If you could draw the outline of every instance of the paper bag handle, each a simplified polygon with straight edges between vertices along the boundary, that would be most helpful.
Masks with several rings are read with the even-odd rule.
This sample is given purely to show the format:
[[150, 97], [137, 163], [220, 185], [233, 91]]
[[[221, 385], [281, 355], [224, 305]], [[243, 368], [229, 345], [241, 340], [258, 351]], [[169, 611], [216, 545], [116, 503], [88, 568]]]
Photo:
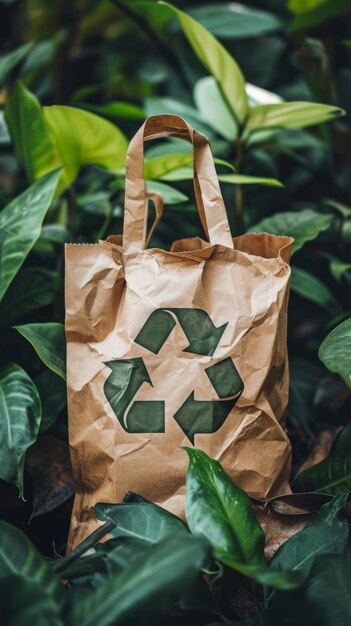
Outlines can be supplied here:
[[206, 234], [211, 244], [220, 244], [233, 249], [233, 243], [227, 216], [218, 180], [208, 139], [202, 134], [194, 129], [180, 117], [175, 115], [156, 115], [148, 118], [131, 141], [127, 152], [126, 163], [125, 206], [123, 232], [123, 247], [125, 255], [138, 252], [144, 249], [146, 245], [146, 233], [148, 208], [146, 182], [144, 175], [144, 140], [165, 136], [179, 137], [188, 141], [193, 144], [194, 183], [200, 217]]

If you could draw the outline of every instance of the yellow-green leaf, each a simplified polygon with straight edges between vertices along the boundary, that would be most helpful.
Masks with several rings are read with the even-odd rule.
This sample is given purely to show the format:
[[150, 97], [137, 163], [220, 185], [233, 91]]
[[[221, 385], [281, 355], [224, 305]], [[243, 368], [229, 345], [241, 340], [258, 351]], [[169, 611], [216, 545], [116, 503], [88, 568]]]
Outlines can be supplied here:
[[301, 128], [315, 125], [332, 120], [344, 115], [345, 113], [341, 108], [322, 104], [295, 101], [297, 102], [286, 102], [274, 104], [259, 105], [251, 109], [246, 126], [247, 130], [252, 131], [264, 128]]

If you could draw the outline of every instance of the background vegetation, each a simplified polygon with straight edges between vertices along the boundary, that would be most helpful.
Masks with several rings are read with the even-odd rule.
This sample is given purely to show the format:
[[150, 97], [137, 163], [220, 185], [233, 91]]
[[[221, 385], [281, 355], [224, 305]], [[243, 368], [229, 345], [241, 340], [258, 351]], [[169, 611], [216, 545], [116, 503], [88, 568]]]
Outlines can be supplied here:
[[[351, 88], [351, 29], [349, 0], [286, 0], [234, 3], [179, 0], [174, 6], [150, 1], [32, 0], [0, 0], [0, 436], [0, 606], [4, 623], [20, 626], [32, 618], [36, 624], [202, 624], [231, 623], [345, 626], [351, 619], [351, 561], [345, 554], [348, 545], [347, 494], [351, 486], [351, 427], [350, 423], [351, 351], [350, 291], [351, 275], [351, 131], [349, 115]], [[287, 427], [294, 453], [292, 484], [296, 495], [255, 506], [256, 518], [249, 498], [230, 481], [216, 463], [197, 450], [188, 450], [187, 517], [190, 532], [179, 520], [131, 493], [123, 505], [97, 507], [97, 514], [114, 538], [104, 544], [95, 544], [101, 535], [91, 537], [72, 557], [64, 557], [73, 492], [68, 456], [64, 342], [63, 243], [90, 242], [121, 232], [125, 157], [128, 141], [148, 114], [178, 113], [211, 139], [233, 234], [255, 229], [295, 237], [289, 320], [291, 388]], [[145, 166], [149, 190], [161, 191], [167, 209], [151, 244], [167, 248], [175, 238], [201, 234], [192, 192], [191, 147], [174, 139], [147, 145]], [[204, 497], [198, 497], [203, 482], [207, 485]]]

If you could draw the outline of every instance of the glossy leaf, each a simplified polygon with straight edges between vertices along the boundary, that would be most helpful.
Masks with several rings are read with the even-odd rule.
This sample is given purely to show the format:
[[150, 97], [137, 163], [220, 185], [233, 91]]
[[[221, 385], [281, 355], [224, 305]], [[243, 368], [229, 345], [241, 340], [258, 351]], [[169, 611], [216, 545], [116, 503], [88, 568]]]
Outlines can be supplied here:
[[109, 520], [115, 523], [117, 526], [108, 533], [113, 537], [130, 537], [144, 540], [150, 543], [156, 543], [176, 533], [189, 534], [185, 525], [177, 516], [170, 513], [166, 510], [146, 500], [129, 500], [120, 504], [110, 504], [98, 503], [95, 507], [97, 518], [104, 521]]
[[330, 371], [338, 373], [349, 387], [351, 387], [351, 317], [337, 326], [323, 341], [319, 349], [319, 358]]
[[151, 180], [147, 180], [147, 188], [148, 192], [157, 192], [161, 194], [163, 198], [164, 204], [177, 204], [182, 203], [188, 200], [187, 196], [178, 190], [171, 186], [159, 181]]
[[34, 323], [15, 326], [16, 330], [31, 343], [37, 354], [46, 366], [62, 378], [65, 379], [66, 367], [66, 359], [65, 355], [66, 347], [64, 328], [63, 324], [50, 323]]
[[188, 526], [194, 535], [205, 536], [212, 544], [215, 557], [230, 567], [262, 584], [285, 589], [293, 588], [301, 582], [300, 576], [289, 572], [283, 574], [270, 571], [266, 564], [264, 554], [264, 544], [265, 540], [263, 531], [256, 519], [249, 496], [232, 482], [219, 463], [209, 457], [203, 452], [197, 449], [185, 448], [189, 458], [189, 465], [186, 478], [186, 515]]
[[320, 232], [325, 231], [330, 225], [333, 219], [331, 215], [317, 213], [311, 209], [306, 209], [298, 212], [287, 212], [277, 213], [270, 217], [265, 218], [257, 224], [249, 229], [252, 232], [266, 232], [278, 235], [290, 236], [294, 238], [293, 253], [298, 251], [307, 242], [316, 238]]
[[1, 434], [0, 463], [0, 478], [6, 482], [14, 484], [18, 487], [21, 497], [23, 497], [23, 477], [25, 453], [29, 446], [33, 444], [37, 437], [41, 418], [41, 407], [39, 395], [36, 387], [26, 372], [18, 365], [13, 363], [6, 366], [0, 373], [0, 430]]
[[6, 326], [26, 313], [48, 305], [52, 303], [55, 295], [55, 285], [58, 279], [58, 273], [41, 267], [29, 267], [21, 270], [9, 287], [0, 305], [0, 326]]
[[293, 482], [293, 489], [300, 492], [313, 491], [322, 493], [337, 494], [341, 492], [351, 490], [351, 427], [349, 425], [343, 429], [336, 441], [329, 456], [321, 462], [312, 466], [298, 475]]
[[238, 131], [237, 125], [224, 99], [216, 81], [212, 76], [208, 76], [197, 81], [194, 88], [194, 99], [197, 106], [203, 117], [210, 126], [217, 132], [226, 139], [233, 142], [237, 137]]
[[347, 546], [349, 534], [349, 526], [345, 511], [348, 495], [347, 493], [343, 492], [322, 506], [316, 515], [308, 524], [304, 529], [294, 535], [289, 539], [279, 548], [270, 564], [270, 569], [277, 571], [286, 570], [301, 570], [308, 576], [315, 557], [321, 554], [343, 554]]
[[224, 183], [246, 185], [255, 184], [268, 186], [279, 187], [283, 187], [283, 184], [277, 179], [255, 176], [239, 174], [222, 174], [217, 178]]
[[67, 401], [67, 391], [65, 381], [60, 377], [55, 374], [49, 369], [45, 369], [35, 380], [35, 384], [38, 390], [41, 399], [42, 415], [39, 432], [42, 433], [52, 427], [56, 421], [57, 418], [66, 405]]
[[282, 22], [274, 14], [254, 8], [253, 9], [240, 3], [234, 2], [228, 3], [221, 2], [189, 9], [189, 13], [205, 27], [217, 37], [221, 38], [236, 39], [241, 39], [251, 37], [255, 37], [278, 30], [282, 29]]
[[106, 626], [124, 624], [140, 623], [141, 617], [144, 623], [152, 623], [162, 616], [168, 616], [175, 607], [177, 602], [194, 586], [201, 576], [201, 568], [205, 563], [209, 555], [209, 544], [201, 538], [195, 538], [185, 534], [181, 536], [169, 537], [156, 545], [150, 545], [147, 551], [135, 560], [121, 572], [111, 577], [109, 581], [95, 592], [90, 594], [87, 598], [74, 606], [72, 613], [72, 624], [79, 624], [83, 626]]
[[184, 33], [193, 49], [196, 55], [203, 64], [208, 72], [213, 76], [218, 83], [228, 105], [236, 120], [242, 123], [248, 112], [248, 105], [245, 87], [245, 80], [238, 65], [229, 53], [215, 38], [210, 32], [195, 20], [182, 11], [165, 2], [159, 3], [166, 6], [173, 11], [179, 20]]
[[301, 268], [293, 266], [292, 268], [291, 281], [291, 289], [299, 295], [324, 308], [329, 313], [339, 314], [341, 310], [341, 305], [328, 287], [319, 279], [309, 272]]
[[252, 131], [265, 128], [302, 128], [319, 124], [336, 119], [346, 113], [340, 108], [328, 105], [306, 102], [284, 102], [284, 103], [260, 105], [251, 109], [246, 125], [247, 131]]
[[50, 206], [58, 183], [60, 172], [54, 171], [42, 178], [32, 185], [5, 207], [0, 214], [0, 301], [5, 293], [39, 236], [43, 220]]

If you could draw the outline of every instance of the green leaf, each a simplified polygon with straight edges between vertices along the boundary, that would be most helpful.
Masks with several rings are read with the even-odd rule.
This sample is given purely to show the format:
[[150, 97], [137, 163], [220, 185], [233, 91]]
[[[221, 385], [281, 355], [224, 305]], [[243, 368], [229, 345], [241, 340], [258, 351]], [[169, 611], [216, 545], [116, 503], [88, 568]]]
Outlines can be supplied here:
[[36, 97], [18, 81], [9, 99], [5, 109], [6, 118], [18, 158], [23, 162], [30, 180], [36, 180], [55, 168], [63, 166], [58, 192], [60, 193], [73, 183], [82, 165], [97, 164], [115, 173], [124, 163], [128, 142], [123, 133], [114, 125], [106, 120], [84, 110], [63, 106], [42, 107]]
[[41, 399], [42, 415], [39, 432], [40, 434], [46, 431], [54, 425], [58, 416], [66, 405], [67, 399], [67, 393], [65, 381], [50, 370], [46, 368], [35, 380], [35, 384], [38, 390]]
[[95, 505], [95, 511], [97, 518], [103, 521], [109, 520], [115, 523], [116, 527], [111, 530], [109, 534], [113, 537], [130, 537], [143, 540], [152, 543], [156, 543], [176, 533], [188, 534], [186, 526], [179, 518], [153, 503], [143, 499], [139, 500], [131, 500], [129, 496], [128, 501], [118, 504], [109, 504], [99, 503]]
[[3, 209], [0, 214], [0, 301], [35, 243], [40, 235], [41, 225], [51, 203], [58, 183], [60, 172], [56, 171], [47, 175], [32, 185]]
[[287, 212], [277, 213], [270, 217], [265, 218], [257, 224], [249, 229], [250, 232], [266, 232], [278, 235], [290, 236], [294, 238], [293, 253], [297, 252], [307, 242], [316, 238], [320, 232], [325, 231], [330, 225], [333, 219], [331, 215], [317, 213], [311, 209], [306, 209], [298, 212]]
[[314, 465], [297, 476], [293, 482], [293, 489], [300, 492], [313, 491], [322, 493], [337, 494], [341, 492], [351, 490], [351, 425], [349, 424], [341, 433], [336, 441], [330, 454], [326, 459], [319, 463]]
[[320, 124], [327, 121], [331, 121], [345, 115], [345, 111], [338, 107], [321, 104], [306, 102], [284, 102], [284, 103], [260, 105], [251, 109], [246, 125], [247, 131], [252, 131], [265, 128], [301, 128]]
[[342, 308], [340, 304], [328, 287], [325, 284], [312, 274], [301, 268], [293, 266], [292, 268], [291, 281], [291, 289], [299, 295], [326, 309], [329, 314], [337, 314], [341, 312]]
[[302, 570], [306, 576], [309, 574], [315, 557], [321, 554], [343, 554], [347, 546], [349, 534], [349, 527], [345, 509], [348, 497], [348, 493], [342, 492], [330, 501], [323, 505], [313, 519], [308, 524], [305, 528], [294, 535], [279, 547], [270, 564], [270, 569], [277, 571], [286, 570]]
[[196, 82], [193, 93], [195, 102], [201, 114], [208, 124], [219, 134], [229, 141], [234, 141], [238, 133], [238, 127], [224, 99], [216, 81], [211, 75], [200, 79]]
[[218, 83], [228, 106], [239, 123], [243, 122], [249, 110], [245, 88], [245, 80], [238, 65], [229, 53], [215, 38], [210, 32], [195, 20], [185, 13], [166, 2], [159, 2], [159, 4], [166, 6], [173, 11], [179, 20], [184, 33], [198, 58], [202, 62], [206, 69], [215, 79]]
[[205, 27], [217, 37], [221, 38], [236, 39], [240, 39], [254, 37], [282, 29], [282, 21], [270, 12], [254, 9], [237, 2], [225, 3], [220, 2], [190, 9], [189, 13]]
[[162, 194], [164, 204], [177, 204], [185, 202], [189, 199], [186, 195], [181, 192], [173, 187], [162, 182], [151, 180], [147, 180], [147, 188], [148, 192], [157, 192]]
[[0, 85], [5, 80], [9, 72], [11, 72], [27, 55], [33, 46], [33, 43], [30, 42], [23, 45], [17, 49], [7, 54], [0, 57]]
[[75, 179], [81, 166], [94, 164], [99, 165], [114, 173], [118, 171], [124, 164], [128, 145], [128, 141], [124, 134], [113, 124], [102, 118], [83, 110], [65, 106], [52, 106], [43, 108], [45, 122], [54, 141], [61, 160], [65, 168], [67, 179], [65, 187], [72, 183]]
[[18, 575], [14, 574], [11, 574], [1, 579], [0, 610], [3, 624], [7, 626], [27, 626], [31, 623], [35, 623], [35, 626], [64, 626], [64, 622], [60, 616], [60, 609], [52, 595], [46, 591], [45, 585], [39, 583], [35, 580], [25, 579]]
[[65, 379], [66, 374], [66, 345], [64, 329], [64, 325], [57, 323], [34, 323], [15, 326], [16, 330], [31, 343], [37, 354], [46, 366], [62, 378]]
[[23, 496], [23, 478], [25, 451], [36, 441], [41, 418], [41, 407], [39, 395], [35, 385], [26, 372], [18, 364], [8, 364], [0, 373], [0, 431], [1, 435], [0, 462], [0, 478], [6, 482], [14, 484], [18, 487], [21, 499]]
[[0, 521], [0, 582], [12, 575], [16, 576], [18, 581], [20, 580], [28, 584], [32, 583], [41, 588], [44, 594], [54, 602], [58, 609], [62, 609], [66, 602], [66, 592], [58, 577], [54, 574], [24, 533], [15, 527], [3, 521]]
[[270, 571], [265, 561], [264, 552], [265, 537], [262, 529], [256, 519], [249, 496], [232, 482], [219, 463], [207, 456], [204, 452], [197, 449], [185, 448], [189, 458], [189, 464], [186, 480], [186, 515], [188, 526], [194, 535], [205, 536], [212, 544], [215, 557], [227, 565], [258, 582], [279, 588], [292, 588], [301, 582], [301, 577], [297, 574], [287, 572], [283, 574]]
[[96, 105], [84, 103], [80, 106], [100, 115], [112, 118], [121, 119], [129, 119], [141, 121], [145, 120], [145, 115], [144, 110], [140, 107], [132, 103], [115, 101], [100, 105]]
[[329, 334], [322, 343], [319, 349], [319, 358], [330, 371], [338, 373], [349, 387], [351, 387], [351, 317], [340, 324], [333, 330]]
[[248, 175], [234, 174], [222, 174], [218, 176], [220, 181], [224, 183], [245, 185], [256, 184], [268, 186], [279, 187], [283, 187], [282, 183], [276, 179]]
[[95, 592], [90, 594], [87, 598], [74, 606], [70, 623], [82, 626], [105, 626], [140, 623], [141, 617], [143, 622], [151, 624], [155, 622], [157, 618], [168, 616], [175, 607], [177, 602], [198, 582], [201, 574], [201, 569], [209, 555], [209, 545], [201, 538], [195, 538], [187, 534], [179, 535], [175, 537], [169, 537], [155, 545], [150, 545], [145, 553], [132, 561], [130, 565], [121, 572], [111, 577], [109, 581]]
[[349, 582], [351, 574], [351, 559], [343, 555], [325, 555], [318, 555], [313, 563], [309, 577], [305, 584], [298, 590], [278, 595], [268, 611], [264, 614], [269, 626], [295, 626], [299, 624], [311, 626], [345, 626], [351, 622], [351, 597], [349, 591]]
[[339, 281], [351, 270], [351, 263], [347, 263], [340, 260], [336, 258], [335, 258], [331, 260], [330, 265], [330, 270], [334, 277]]
[[157, 179], [167, 174], [167, 173], [187, 165], [192, 164], [193, 158], [192, 153], [168, 153], [161, 155], [145, 160], [145, 177], [148, 179]]
[[55, 284], [58, 279], [59, 273], [40, 267], [23, 268], [17, 275], [9, 287], [0, 305], [0, 326], [4, 327], [20, 317], [26, 313], [48, 305], [53, 303], [55, 292]]
[[[62, 167], [62, 161], [55, 143], [48, 130], [44, 117], [42, 108], [36, 96], [26, 89], [19, 80], [15, 85], [5, 107], [5, 118], [9, 128], [16, 155], [23, 164], [30, 182], [37, 180], [53, 170]], [[67, 178], [67, 174], [62, 171], [59, 189]]]

